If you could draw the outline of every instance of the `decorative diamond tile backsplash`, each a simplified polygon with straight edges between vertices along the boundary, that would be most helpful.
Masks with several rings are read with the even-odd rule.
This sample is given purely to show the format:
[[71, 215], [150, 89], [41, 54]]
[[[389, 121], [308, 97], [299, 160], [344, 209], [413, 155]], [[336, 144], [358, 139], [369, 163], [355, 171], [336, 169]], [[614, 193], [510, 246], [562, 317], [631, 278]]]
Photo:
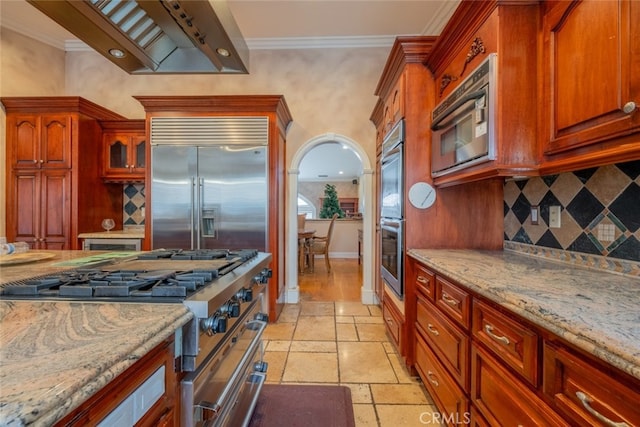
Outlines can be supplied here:
[[[504, 188], [504, 217], [505, 247], [513, 247], [522, 244], [536, 247], [570, 251], [585, 254], [640, 262], [640, 160], [567, 173], [506, 182]], [[549, 228], [549, 206], [561, 206], [560, 228]], [[531, 224], [530, 214], [531, 206], [539, 206], [539, 225]]]
[[123, 188], [123, 226], [140, 225], [144, 225], [145, 223], [144, 211], [145, 205], [145, 186], [141, 184], [126, 184]]

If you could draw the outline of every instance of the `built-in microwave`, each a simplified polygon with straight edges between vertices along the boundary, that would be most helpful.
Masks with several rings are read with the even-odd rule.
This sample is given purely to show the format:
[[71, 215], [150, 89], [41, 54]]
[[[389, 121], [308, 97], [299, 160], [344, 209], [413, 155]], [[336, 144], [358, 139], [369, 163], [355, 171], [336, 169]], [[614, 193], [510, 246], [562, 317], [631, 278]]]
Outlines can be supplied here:
[[481, 163], [495, 159], [495, 115], [497, 86], [496, 82], [497, 70], [497, 53], [489, 55], [458, 87], [439, 104], [433, 109], [431, 126], [432, 134], [432, 176], [436, 177], [444, 175]]

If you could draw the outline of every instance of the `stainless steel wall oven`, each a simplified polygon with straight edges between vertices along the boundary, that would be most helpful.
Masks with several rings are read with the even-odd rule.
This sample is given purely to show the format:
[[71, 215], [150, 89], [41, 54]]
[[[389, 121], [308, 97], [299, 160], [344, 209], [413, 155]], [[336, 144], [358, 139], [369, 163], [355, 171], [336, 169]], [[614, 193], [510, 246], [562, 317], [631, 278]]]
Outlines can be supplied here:
[[403, 297], [403, 257], [404, 243], [403, 220], [383, 219], [380, 226], [381, 242], [381, 275], [384, 283], [400, 297]]
[[383, 142], [381, 164], [380, 217], [381, 258], [380, 273], [385, 285], [402, 299], [403, 293], [403, 275], [404, 233], [403, 227], [404, 219], [404, 120], [401, 120], [387, 135]]

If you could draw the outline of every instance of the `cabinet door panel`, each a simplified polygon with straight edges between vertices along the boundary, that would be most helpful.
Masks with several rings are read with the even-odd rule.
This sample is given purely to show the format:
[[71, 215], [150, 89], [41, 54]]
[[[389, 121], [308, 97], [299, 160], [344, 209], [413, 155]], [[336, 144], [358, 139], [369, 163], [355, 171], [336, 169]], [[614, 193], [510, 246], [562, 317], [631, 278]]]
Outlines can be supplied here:
[[72, 127], [71, 116], [67, 115], [42, 115], [42, 134], [40, 159], [43, 168], [67, 168], [71, 167], [71, 149]]
[[42, 173], [41, 208], [41, 238], [46, 242], [46, 247], [50, 249], [68, 246], [67, 241], [67, 236], [69, 236], [69, 228], [70, 220], [68, 217], [70, 210], [70, 181], [71, 173], [63, 170], [61, 171], [50, 171]]
[[546, 154], [552, 154], [626, 134], [640, 128], [640, 112], [636, 109], [630, 113], [623, 112], [625, 104], [632, 101], [640, 105], [640, 89], [637, 58], [640, 44], [637, 35], [640, 17], [640, 6], [633, 1], [608, 1], [587, 0], [580, 2], [560, 2], [545, 15], [544, 26], [546, 53], [545, 59], [547, 70], [544, 74], [548, 93], [550, 111], [546, 118], [551, 124]]
[[435, 302], [438, 307], [467, 331], [470, 321], [470, 312], [471, 298], [468, 292], [467, 292], [460, 287], [448, 281], [441, 277], [436, 276], [436, 289]]
[[15, 174], [12, 179], [13, 204], [8, 205], [10, 210], [7, 215], [14, 219], [7, 222], [16, 224], [14, 228], [15, 232], [15, 236], [11, 235], [11, 229], [7, 229], [8, 239], [26, 241], [35, 245], [39, 232], [39, 213], [40, 193], [39, 172], [34, 170], [32, 171], [21, 171]]
[[427, 389], [436, 402], [441, 413], [446, 415], [449, 419], [448, 425], [454, 425], [463, 424], [462, 420], [469, 420], [469, 402], [464, 393], [456, 384], [456, 383], [447, 373], [446, 369], [442, 367], [435, 356], [419, 334], [416, 337], [415, 355], [416, 367]]
[[416, 321], [418, 330], [432, 347], [438, 356], [438, 357], [449, 370], [451, 374], [465, 391], [468, 391], [469, 343], [469, 338], [457, 327], [443, 315], [439, 313], [436, 307], [426, 301], [420, 296], [417, 297], [417, 310]]
[[635, 384], [626, 384], [618, 381], [614, 375], [609, 375], [605, 369], [589, 363], [561, 347], [545, 342], [544, 351], [544, 393], [552, 399], [558, 411], [564, 414], [578, 425], [621, 425], [635, 426], [640, 425], [640, 409], [637, 404], [640, 400], [640, 388]]
[[510, 366], [527, 380], [535, 388], [538, 384], [538, 337], [536, 333], [521, 323], [515, 321], [486, 304], [474, 299], [473, 304], [472, 334], [475, 339], [488, 347], [497, 357]]
[[471, 401], [480, 411], [491, 426], [547, 426], [551, 427], [568, 426], [569, 424], [561, 418], [529, 389], [525, 387], [487, 354], [474, 344], [472, 348], [472, 372]]
[[39, 147], [40, 135], [38, 117], [34, 115], [16, 115], [15, 117], [7, 119], [7, 125], [8, 141], [16, 141], [12, 144], [8, 144], [7, 150], [14, 150], [10, 160], [14, 168], [33, 168], [38, 166], [38, 159], [40, 158]]

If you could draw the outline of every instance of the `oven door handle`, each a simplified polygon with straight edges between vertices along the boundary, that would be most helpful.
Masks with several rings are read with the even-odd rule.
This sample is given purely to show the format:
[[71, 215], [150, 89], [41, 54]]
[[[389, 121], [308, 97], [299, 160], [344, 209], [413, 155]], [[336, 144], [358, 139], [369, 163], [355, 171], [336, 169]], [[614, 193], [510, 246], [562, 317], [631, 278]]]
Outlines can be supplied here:
[[431, 131], [437, 131], [443, 129], [446, 125], [441, 125], [441, 123], [462, 106], [470, 101], [475, 101], [488, 93], [484, 87], [483, 89], [467, 94], [463, 96], [459, 99], [452, 105], [443, 112], [440, 115], [431, 125]]
[[227, 399], [229, 394], [233, 392], [234, 388], [238, 382], [238, 378], [246, 371], [246, 367], [255, 351], [255, 347], [260, 345], [263, 332], [267, 325], [266, 322], [258, 320], [253, 320], [246, 322], [246, 327], [243, 331], [247, 329], [258, 330], [243, 355], [240, 361], [236, 366], [229, 380], [226, 384], [215, 403], [204, 401], [200, 401], [193, 406], [203, 411], [212, 411], [214, 416], [217, 417], [221, 409], [224, 405]]

